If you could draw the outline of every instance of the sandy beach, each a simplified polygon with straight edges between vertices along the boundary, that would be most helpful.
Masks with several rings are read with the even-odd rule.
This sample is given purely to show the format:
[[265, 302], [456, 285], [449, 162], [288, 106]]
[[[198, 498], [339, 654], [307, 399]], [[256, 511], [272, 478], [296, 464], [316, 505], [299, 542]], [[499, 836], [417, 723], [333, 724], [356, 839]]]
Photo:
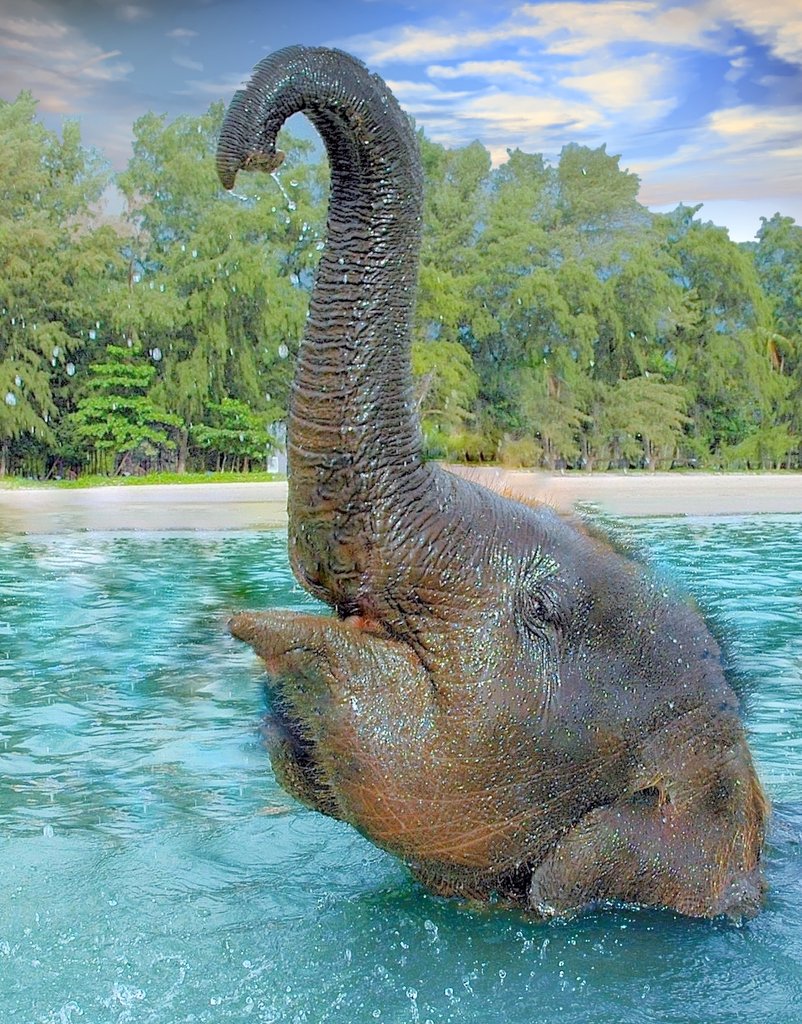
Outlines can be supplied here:
[[[89, 489], [0, 489], [0, 532], [37, 534], [82, 531], [183, 530], [254, 530], [286, 527], [287, 484], [283, 482], [102, 487]], [[526, 499], [543, 501], [563, 512], [591, 504], [614, 516], [688, 515], [693, 516], [802, 513], [802, 474], [555, 474], [507, 471], [499, 469], [473, 469], [457, 471], [486, 485]]]

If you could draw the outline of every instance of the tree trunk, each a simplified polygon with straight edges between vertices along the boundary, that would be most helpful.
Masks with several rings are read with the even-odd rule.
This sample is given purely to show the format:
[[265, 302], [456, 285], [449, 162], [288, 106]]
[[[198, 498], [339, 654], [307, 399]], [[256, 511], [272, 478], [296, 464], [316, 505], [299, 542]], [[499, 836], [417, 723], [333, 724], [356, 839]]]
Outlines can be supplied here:
[[177, 473], [182, 474], [186, 473], [186, 467], [188, 451], [188, 430], [185, 428], [180, 428], [178, 432], [177, 461], [177, 465], [176, 469]]
[[9, 441], [5, 438], [0, 443], [0, 478], [5, 477], [8, 471], [9, 453]]

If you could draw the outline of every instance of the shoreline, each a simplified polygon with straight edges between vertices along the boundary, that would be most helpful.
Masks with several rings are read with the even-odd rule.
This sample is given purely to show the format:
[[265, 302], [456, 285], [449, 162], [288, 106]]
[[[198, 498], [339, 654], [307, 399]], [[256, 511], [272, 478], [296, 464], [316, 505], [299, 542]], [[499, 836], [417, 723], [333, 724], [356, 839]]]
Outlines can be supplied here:
[[[112, 532], [151, 531], [253, 530], [286, 528], [287, 481], [268, 482], [156, 484], [137, 487], [113, 486], [82, 489], [0, 488], [0, 535], [98, 531]], [[595, 505], [603, 513], [624, 517], [653, 516], [718, 516], [764, 514], [802, 514], [802, 473], [728, 474], [704, 473], [641, 473], [567, 474], [482, 468], [450, 467], [455, 473], [522, 500], [543, 502], [562, 512], [571, 512], [576, 506]]]

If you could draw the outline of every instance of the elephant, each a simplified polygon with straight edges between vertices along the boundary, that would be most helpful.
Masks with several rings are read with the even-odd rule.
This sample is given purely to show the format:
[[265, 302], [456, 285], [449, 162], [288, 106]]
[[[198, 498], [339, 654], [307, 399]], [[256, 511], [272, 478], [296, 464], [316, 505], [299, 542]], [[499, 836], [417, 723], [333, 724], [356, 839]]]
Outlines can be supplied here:
[[409, 355], [422, 225], [423, 172], [414, 127], [382, 80], [349, 54], [329, 48], [292, 46], [264, 58], [230, 104], [218, 139], [217, 171], [226, 190], [243, 168], [272, 171], [282, 163], [275, 136], [288, 116], [303, 111], [322, 137], [332, 171], [327, 226], [291, 392], [288, 419], [288, 552], [299, 585], [331, 608], [329, 614], [271, 611], [235, 613], [228, 625], [233, 636], [249, 643], [265, 663], [268, 707], [264, 734], [276, 778], [289, 794], [309, 807], [350, 824], [375, 844], [401, 859], [423, 886], [434, 894], [514, 907], [541, 919], [613, 905], [659, 908], [698, 918], [748, 918], [759, 912], [765, 888], [761, 857], [769, 808], [751, 759], [736, 694], [726, 679], [720, 647], [697, 609], [667, 588], [632, 557], [578, 518], [499, 494], [425, 460]]

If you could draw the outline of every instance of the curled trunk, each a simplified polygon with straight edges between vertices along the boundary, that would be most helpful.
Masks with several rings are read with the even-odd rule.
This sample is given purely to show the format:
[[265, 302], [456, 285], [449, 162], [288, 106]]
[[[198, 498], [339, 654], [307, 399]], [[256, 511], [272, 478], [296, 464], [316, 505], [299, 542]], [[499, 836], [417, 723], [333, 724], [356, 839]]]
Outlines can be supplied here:
[[331, 186], [326, 247], [319, 265], [290, 402], [288, 445], [290, 553], [295, 574], [306, 587], [345, 613], [359, 610], [359, 595], [368, 591], [376, 539], [383, 531], [381, 508], [389, 508], [400, 486], [415, 489], [414, 475], [428, 477], [422, 462], [409, 353], [421, 226], [422, 180], [417, 142], [412, 125], [382, 81], [351, 56], [324, 48], [290, 47], [259, 63], [247, 88], [233, 98], [219, 142], [217, 166], [224, 187], [231, 188], [238, 169], [275, 169], [282, 160], [275, 147], [277, 131], [290, 115], [302, 111], [317, 128], [325, 144], [331, 168]]

